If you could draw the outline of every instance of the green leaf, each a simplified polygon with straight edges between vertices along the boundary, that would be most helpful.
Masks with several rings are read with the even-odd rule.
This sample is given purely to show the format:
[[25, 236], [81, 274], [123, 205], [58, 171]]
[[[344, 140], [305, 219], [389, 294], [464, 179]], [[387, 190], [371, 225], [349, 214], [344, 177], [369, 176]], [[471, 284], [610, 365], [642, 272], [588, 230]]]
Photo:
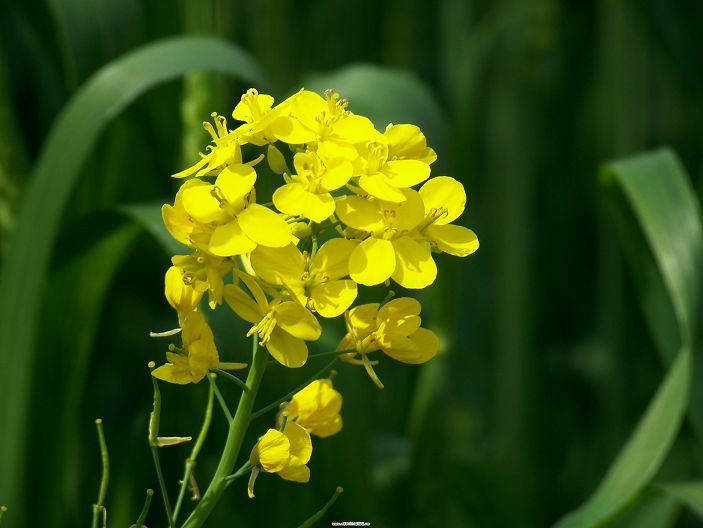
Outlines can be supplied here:
[[[34, 386], [51, 390], [33, 390], [32, 416], [41, 416], [41, 428], [46, 431], [51, 431], [52, 441], [47, 443], [45, 435], [31, 435], [27, 441], [31, 455], [28, 470], [29, 475], [42, 474], [42, 479], [54, 485], [33, 487], [32, 499], [43, 506], [32, 513], [32, 522], [38, 526], [49, 526], [57, 521], [65, 510], [63, 503], [65, 498], [59, 485], [75, 466], [80, 464], [79, 454], [73, 444], [84, 424], [79, 423], [85, 378], [102, 313], [101, 307], [119, 268], [141, 231], [137, 226], [122, 219], [117, 223], [110, 217], [107, 224], [97, 217], [91, 217], [91, 223], [96, 226], [95, 233], [98, 237], [81, 250], [74, 253], [50, 275], [50, 283], [55, 286], [48, 289], [43, 302], [42, 332], [39, 341], [37, 363], [41, 368], [36, 369], [33, 378]], [[55, 397], [51, 404], [51, 412], [47, 412], [47, 398], [53, 391]], [[80, 236], [81, 226], [76, 226], [70, 234]], [[55, 395], [55, 391], [60, 391], [60, 398]]]
[[[659, 469], [674, 442], [688, 404], [692, 373], [692, 345], [700, 293], [700, 271], [703, 260], [703, 230], [701, 226], [699, 205], [684, 170], [675, 155], [670, 150], [659, 150], [609, 164], [603, 170], [604, 183], [612, 192], [628, 252], [645, 313], [652, 331], [669, 356], [673, 350], [678, 349], [674, 361], [645, 414], [594, 493], [580, 508], [563, 518], [557, 525], [561, 528], [592, 527], [604, 523], [622, 511], [650, 481]], [[677, 331], [672, 333], [672, 321]]]
[[670, 496], [664, 493], [649, 491], [640, 496], [630, 509], [621, 516], [613, 523], [612, 528], [668, 528], [673, 526], [680, 512], [680, 507], [677, 501]]
[[27, 413], [38, 315], [49, 264], [63, 212], [85, 162], [105, 126], [131, 102], [150, 88], [191, 71], [210, 70], [229, 74], [259, 86], [265, 86], [266, 82], [254, 61], [243, 51], [220, 40], [202, 37], [179, 37], [144, 46], [103, 67], [71, 99], [58, 118], [41, 153], [26, 190], [16, 227], [7, 242], [7, 256], [0, 277], [0, 333], [3, 337], [3, 345], [0, 349], [0, 420], [3, 430], [0, 440], [0, 496], [17, 511], [22, 509], [25, 478], [21, 465], [28, 423]]
[[364, 64], [353, 64], [332, 72], [312, 74], [304, 78], [302, 86], [310, 90], [321, 92], [330, 88], [339, 92], [342, 97], [349, 100], [349, 107], [353, 112], [367, 116], [371, 119], [379, 130], [383, 131], [389, 123], [409, 123], [419, 125], [427, 137], [429, 145], [441, 149], [446, 143], [447, 120], [433, 93], [421, 80], [408, 72]]
[[703, 481], [693, 481], [691, 482], [669, 483], [656, 485], [656, 488], [664, 492], [689, 508], [703, 521]]

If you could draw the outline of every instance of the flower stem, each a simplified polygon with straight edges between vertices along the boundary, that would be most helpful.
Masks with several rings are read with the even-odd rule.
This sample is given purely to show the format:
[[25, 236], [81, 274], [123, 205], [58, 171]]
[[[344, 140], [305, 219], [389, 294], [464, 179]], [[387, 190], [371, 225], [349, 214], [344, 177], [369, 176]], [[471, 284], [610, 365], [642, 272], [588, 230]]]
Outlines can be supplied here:
[[151, 503], [151, 500], [154, 493], [153, 489], [147, 489], [146, 494], [145, 502], [141, 513], [140, 514], [138, 519], [135, 524], [136, 528], [143, 528]]
[[217, 398], [221, 408], [228, 422], [231, 423], [233, 419], [230, 411], [225, 400], [216, 384], [215, 378], [216, 374], [210, 372], [207, 376], [209, 382]]
[[[151, 376], [154, 396], [153, 401], [153, 410], [150, 416], [148, 434], [149, 432], [148, 440], [155, 468], [165, 510], [169, 528], [174, 528], [172, 520], [172, 512], [170, 502], [161, 467], [158, 451], [158, 435], [160, 423], [161, 401], [161, 394], [155, 377]], [[149, 362], [149, 370], [153, 370], [154, 366], [153, 362]]]
[[324, 516], [324, 515], [334, 503], [338, 497], [343, 491], [343, 487], [337, 487], [335, 492], [323, 508], [316, 513], [300, 525], [298, 528], [307, 528], [311, 527]]
[[319, 377], [332, 367], [336, 362], [338, 358], [336, 356], [334, 359], [324, 366], [321, 370], [317, 372], [299, 386], [282, 397], [261, 409], [251, 414], [250, 420], [252, 420], [275, 408], [283, 402], [289, 399], [297, 392]]
[[96, 419], [95, 421], [100, 448], [102, 464], [102, 475], [97, 502], [93, 506], [93, 517], [92, 524], [93, 528], [97, 528], [100, 515], [104, 509], [104, 504], [109, 478], [109, 456], [106, 443], [101, 419]]
[[214, 476], [203, 497], [181, 528], [198, 528], [202, 526], [219, 500], [227, 485], [226, 477], [230, 475], [235, 464], [249, 423], [252, 410], [259, 387], [266, 367], [268, 354], [266, 350], [258, 348], [258, 336], [256, 333], [253, 337], [253, 355], [250, 369], [246, 381], [247, 391], [242, 392], [234, 418], [230, 424], [222, 455]]
[[210, 384], [205, 414], [199, 435], [193, 448], [189, 458], [185, 461], [185, 469], [179, 494], [173, 512], [173, 523], [176, 524], [180, 510], [195, 464], [196, 459], [207, 435], [211, 423], [214, 397], [214, 386]]

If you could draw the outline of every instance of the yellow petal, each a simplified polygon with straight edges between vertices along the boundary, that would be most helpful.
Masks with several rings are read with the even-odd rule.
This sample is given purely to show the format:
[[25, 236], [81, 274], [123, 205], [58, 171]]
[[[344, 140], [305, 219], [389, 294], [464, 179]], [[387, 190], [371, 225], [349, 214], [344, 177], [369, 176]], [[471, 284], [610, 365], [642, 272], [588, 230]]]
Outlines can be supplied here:
[[300, 281], [305, 269], [305, 260], [299, 249], [294, 244], [290, 244], [281, 248], [271, 248], [263, 246], [259, 246], [251, 253], [251, 265], [255, 271], [263, 280], [272, 284], [282, 284], [281, 277], [287, 284], [292, 284]]
[[343, 421], [341, 415], [336, 415], [329, 420], [322, 422], [316, 423], [314, 427], [315, 428], [311, 428], [310, 433], [321, 438], [325, 438], [333, 435], [337, 433], [342, 429], [343, 425]]
[[305, 191], [303, 199], [303, 208], [302, 212], [304, 216], [317, 223], [321, 223], [332, 215], [335, 211], [335, 202], [332, 196], [328, 193], [316, 193]]
[[349, 308], [356, 298], [357, 294], [357, 286], [355, 282], [351, 280], [333, 280], [321, 284], [312, 288], [310, 292], [310, 297], [314, 304], [315, 310], [323, 317], [332, 318], [342, 314]]
[[196, 308], [202, 297], [204, 291], [196, 291], [192, 285], [185, 284], [183, 280], [183, 271], [175, 266], [171, 266], [167, 271], [165, 275], [165, 295], [169, 303], [174, 309], [180, 313], [190, 312]]
[[380, 304], [378, 303], [370, 303], [368, 304], [360, 305], [353, 308], [349, 311], [349, 320], [358, 335], [362, 338], [373, 332], [376, 328], [376, 316], [379, 310]]
[[267, 349], [273, 358], [281, 364], [290, 368], [297, 368], [303, 366], [307, 360], [308, 352], [307, 346], [303, 340], [294, 337], [280, 328], [276, 327], [271, 334], [270, 338], [266, 345]]
[[288, 421], [283, 431], [284, 434], [288, 439], [290, 443], [290, 454], [298, 459], [304, 464], [309, 461], [312, 453], [312, 445], [309, 433], [303, 427], [292, 421]]
[[408, 336], [420, 328], [421, 320], [419, 316], [421, 308], [420, 303], [415, 299], [407, 297], [401, 297], [392, 300], [382, 306], [377, 314], [376, 319], [378, 325], [383, 324], [386, 331], [397, 333], [404, 336]]
[[347, 143], [339, 143], [339, 142], [324, 140], [326, 141], [318, 141], [317, 150], [319, 156], [326, 160], [342, 160], [353, 161], [358, 157], [358, 153], [355, 147]]
[[292, 241], [292, 236], [289, 227], [281, 217], [273, 211], [263, 206], [256, 204], [250, 204], [247, 208], [238, 215], [238, 220], [242, 230], [248, 237], [258, 244], [270, 247], [282, 247], [287, 245]]
[[283, 185], [276, 190], [273, 195], [273, 202], [276, 208], [283, 213], [290, 215], [299, 215], [303, 213], [303, 203], [306, 190], [305, 185], [295, 182]]
[[257, 454], [253, 451], [250, 459], [257, 460], [252, 464], [259, 464], [264, 471], [269, 472], [277, 472], [286, 467], [290, 457], [290, 442], [287, 436], [281, 432], [274, 429], [269, 429], [259, 440], [255, 448]]
[[207, 338], [194, 342], [188, 349], [188, 360], [193, 382], [197, 382], [203, 379], [211, 367], [219, 361], [219, 357], [213, 340]]
[[184, 178], [195, 173], [203, 167], [209, 162], [212, 157], [211, 153], [202, 158], [194, 165], [177, 173], [172, 175], [173, 178]]
[[196, 220], [204, 223], [208, 223], [216, 221], [226, 217], [226, 214], [220, 206], [220, 202], [212, 196], [211, 192], [214, 186], [210, 185], [198, 186], [190, 187], [183, 192], [183, 206], [186, 212]]
[[252, 277], [244, 273], [238, 273], [237, 275], [246, 286], [256, 301], [260, 311], [263, 314], [269, 312], [269, 305], [265, 294], [259, 283]]
[[389, 333], [385, 333], [379, 338], [378, 343], [382, 351], [390, 357], [400, 362], [414, 364], [422, 363], [421, 359], [424, 353], [420, 350], [418, 345], [408, 337], [397, 334]]
[[387, 202], [398, 203], [402, 202], [406, 199], [405, 196], [400, 189], [390, 183], [388, 179], [381, 172], [373, 175], [362, 175], [359, 179], [359, 186], [370, 195]]
[[397, 233], [410, 232], [420, 224], [424, 218], [424, 207], [422, 201], [418, 192], [412, 189], [400, 189], [406, 199], [401, 203], [393, 203], [383, 202], [381, 205], [384, 211], [393, 211], [392, 224]]
[[430, 248], [427, 243], [420, 243], [407, 236], [392, 240], [392, 244], [395, 251], [396, 265], [392, 277], [397, 283], [406, 288], [413, 289], [421, 289], [433, 283], [437, 274], [437, 270], [436, 265], [432, 257]]
[[348, 262], [351, 254], [359, 242], [340, 238], [333, 238], [324, 243], [318, 250], [311, 262], [310, 267], [310, 272], [324, 272], [327, 276], [329, 280], [335, 280], [348, 275]]
[[290, 481], [305, 483], [309, 482], [310, 478], [310, 472], [309, 468], [305, 465], [296, 465], [294, 466], [289, 466], [280, 471], [277, 472], [278, 475], [284, 479]]
[[408, 124], [389, 125], [384, 133], [389, 145], [389, 159], [395, 158], [402, 159], [410, 159], [419, 160], [429, 164], [433, 163], [436, 159], [436, 154], [433, 149], [427, 147], [425, 136], [417, 126]]
[[395, 251], [393, 245], [390, 241], [371, 237], [365, 240], [358, 245], [351, 254], [349, 264], [350, 277], [356, 282], [364, 285], [371, 286], [382, 283], [386, 280], [391, 277], [396, 267], [396, 262]]
[[352, 164], [347, 160], [338, 160], [327, 164], [327, 169], [321, 178], [320, 182], [325, 189], [329, 191], [335, 190], [345, 185], [352, 176], [353, 172]]
[[215, 185], [221, 189], [228, 202], [233, 203], [250, 192], [256, 182], [257, 176], [255, 170], [251, 166], [243, 164], [234, 164], [223, 169], [215, 181]]
[[411, 187], [424, 181], [430, 176], [430, 167], [426, 163], [415, 160], [396, 160], [389, 161], [383, 166], [382, 171], [385, 176], [389, 179], [392, 185], [404, 188]]
[[479, 246], [479, 242], [475, 233], [471, 230], [462, 226], [451, 224], [445, 225], [430, 225], [424, 231], [425, 236], [439, 249], [444, 252], [453, 255], [461, 257], [465, 257], [475, 252]]
[[151, 374], [156, 378], [170, 383], [179, 384], [187, 384], [192, 382], [192, 378], [190, 372], [187, 367], [168, 363], [153, 370]]
[[306, 127], [298, 118], [291, 116], [280, 116], [273, 121], [270, 126], [270, 131], [275, 138], [289, 144], [303, 144], [314, 141], [318, 134], [313, 130]]
[[296, 302], [292, 301], [285, 301], [276, 306], [275, 311], [275, 315], [278, 327], [297, 338], [309, 341], [317, 340], [321, 334], [321, 328], [320, 324], [311, 312]]
[[417, 363], [423, 363], [433, 358], [438, 353], [440, 345], [440, 339], [435, 333], [428, 329], [424, 328], [419, 328], [416, 332], [410, 335], [410, 339], [415, 343], [417, 347], [421, 352], [420, 356], [416, 360]]
[[209, 242], [208, 248], [211, 253], [215, 255], [224, 257], [244, 254], [252, 251], [256, 247], [256, 243], [246, 236], [241, 227], [237, 218], [221, 226], [219, 226], [214, 230]]
[[336, 201], [336, 212], [341, 221], [346, 225], [355, 229], [372, 232], [379, 229], [383, 228], [383, 217], [378, 203], [367, 199], [356, 196], [343, 196]]
[[251, 323], [258, 324], [266, 313], [262, 313], [258, 304], [238, 286], [229, 284], [224, 287], [223, 292], [224, 299], [233, 311], [242, 319]]
[[375, 130], [373, 124], [368, 118], [359, 115], [349, 114], [348, 116], [338, 121], [333, 125], [334, 129], [334, 136], [350, 143], [357, 143], [370, 140]]
[[459, 182], [453, 178], [446, 176], [440, 176], [432, 178], [428, 181], [420, 188], [419, 193], [424, 204], [425, 214], [429, 215], [445, 207], [448, 214], [438, 217], [433, 225], [442, 225], [450, 223], [460, 216], [465, 209], [466, 197], [464, 186]]

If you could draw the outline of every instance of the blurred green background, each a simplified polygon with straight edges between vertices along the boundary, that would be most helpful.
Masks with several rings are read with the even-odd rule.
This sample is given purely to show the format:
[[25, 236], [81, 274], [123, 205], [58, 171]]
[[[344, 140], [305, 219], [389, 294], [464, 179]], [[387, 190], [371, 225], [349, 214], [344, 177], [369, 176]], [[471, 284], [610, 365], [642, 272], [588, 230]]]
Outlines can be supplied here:
[[[338, 484], [346, 490], [319, 526], [335, 521], [367, 521], [378, 527], [546, 527], [583, 502], [596, 486], [651, 399], [665, 371], [641, 310], [613, 217], [596, 175], [603, 162], [664, 144], [674, 147], [698, 190], [703, 188], [701, 157], [703, 122], [703, 3], [664, 1], [453, 0], [259, 1], [5, 0], [0, 12], [0, 265], [7, 284], [29, 282], [16, 299], [3, 289], [5, 306], [37, 303], [39, 316], [2, 327], [26, 337], [0, 336], [4, 409], [0, 443], [12, 471], [0, 475], [9, 526], [88, 526], [100, 478], [100, 461], [93, 420], [102, 416], [113, 466], [107, 502], [108, 526], [129, 526], [138, 516], [146, 487], [157, 488], [145, 434], [152, 395], [146, 362], [163, 360], [165, 345], [148, 337], [148, 331], [172, 328], [176, 321], [161, 292], [169, 257], [159, 237], [155, 204], [171, 201], [177, 185], [168, 176], [194, 161], [209, 139], [199, 124], [214, 110], [228, 116], [241, 94], [252, 85], [280, 99], [295, 90], [334, 88], [383, 128], [387, 122], [420, 124], [439, 157], [432, 174], [450, 174], [464, 183], [470, 200], [460, 222], [476, 231], [482, 248], [467, 260], [441, 256], [439, 281], [421, 295], [424, 323], [442, 334], [442, 356], [418, 368], [384, 360], [378, 370], [387, 387], [379, 392], [360, 369], [341, 364], [335, 383], [344, 395], [344, 431], [332, 438], [315, 442], [310, 485], [289, 484], [271, 475], [258, 478], [256, 500], [247, 500], [244, 481], [231, 486], [211, 519], [211, 526], [296, 526], [325, 503]], [[52, 160], [66, 156], [61, 165], [37, 164], [53, 125], [96, 71], [123, 55], [160, 39], [186, 35], [216, 36], [240, 48], [229, 55], [213, 43], [211, 56], [178, 54], [145, 65], [138, 78], [118, 68], [101, 72], [103, 82], [137, 94], [139, 81], [190, 60], [185, 78], [173, 74], [128, 105], [108, 89], [81, 107], [55, 144]], [[163, 435], [196, 435], [208, 389], [203, 383], [192, 387], [164, 387]], [[659, 476], [695, 479], [703, 470], [702, 452], [686, 424]], [[243, 346], [243, 326], [224, 310], [215, 314], [216, 335], [224, 358], [233, 359]], [[316, 363], [299, 372], [270, 369], [257, 408], [288, 391], [316, 370]], [[215, 466], [226, 426], [215, 408], [215, 422], [195, 472], [202, 487]], [[162, 449], [162, 462], [174, 496], [188, 446]], [[7, 244], [28, 194], [37, 197], [22, 243]], [[334, 327], [314, 350], [321, 353], [334, 347], [342, 329]], [[147, 525], [164, 526], [162, 506], [155, 496]], [[243, 453], [270, 424], [263, 417], [253, 425]], [[697, 526], [696, 517], [684, 510], [667, 525]], [[13, 251], [22, 250], [28, 267], [8, 268]], [[80, 179], [57, 192], [70, 164]], [[83, 165], [75, 144], [96, 142]], [[26, 366], [26, 376], [11, 371], [17, 361]], [[106, 128], [80, 124], [99, 120]]]

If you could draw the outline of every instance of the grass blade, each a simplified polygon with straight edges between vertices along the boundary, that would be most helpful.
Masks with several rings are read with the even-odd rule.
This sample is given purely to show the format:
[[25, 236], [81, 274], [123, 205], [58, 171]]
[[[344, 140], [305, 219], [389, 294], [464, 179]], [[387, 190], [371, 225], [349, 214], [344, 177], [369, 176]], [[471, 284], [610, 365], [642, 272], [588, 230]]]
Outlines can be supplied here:
[[[649, 482], [663, 462], [676, 436], [688, 404], [693, 366], [692, 345], [700, 291], [699, 271], [703, 262], [703, 230], [701, 226], [699, 205], [684, 170], [675, 155], [670, 150], [660, 150], [609, 164], [603, 171], [604, 181], [616, 198], [615, 205], [624, 229], [623, 238], [630, 254], [633, 273], [639, 280], [646, 276], [648, 280], [638, 282], [644, 310], [654, 334], [671, 338], [671, 320], [675, 321], [677, 333], [673, 344], [678, 351], [670, 369], [645, 414], [592, 496], [580, 508], [563, 518], [556, 526], [568, 528], [597, 526], [610, 519], [626, 507]], [[664, 314], [661, 303], [665, 291], [673, 316], [658, 318]]]
[[0, 333], [5, 344], [0, 351], [0, 421], [3, 425], [3, 433], [0, 437], [0, 495], [17, 511], [21, 511], [25, 483], [22, 468], [28, 421], [27, 411], [38, 314], [51, 255], [59, 228], [59, 222], [85, 161], [105, 126], [133, 100], [150, 88], [191, 71], [211, 70], [229, 74], [259, 85], [265, 85], [265, 79], [252, 59], [239, 49], [219, 40], [202, 37], [180, 37], [144, 46], [105, 66], [84, 85], [62, 111], [45, 144], [27, 187], [15, 230], [8, 239], [6, 260], [0, 276]]

